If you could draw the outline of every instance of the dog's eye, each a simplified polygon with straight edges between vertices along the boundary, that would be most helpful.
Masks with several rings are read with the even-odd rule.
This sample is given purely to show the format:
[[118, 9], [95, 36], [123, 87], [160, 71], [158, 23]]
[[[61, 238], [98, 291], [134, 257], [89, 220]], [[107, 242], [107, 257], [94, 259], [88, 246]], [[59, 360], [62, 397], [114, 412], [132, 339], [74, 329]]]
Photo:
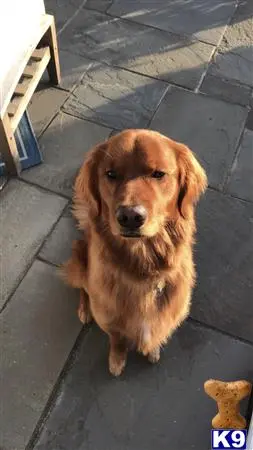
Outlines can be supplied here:
[[162, 171], [154, 171], [151, 176], [152, 176], [152, 178], [160, 179], [164, 177], [165, 173]]
[[106, 176], [111, 180], [115, 180], [117, 178], [117, 174], [116, 171], [112, 170], [108, 170], [107, 172], [106, 170]]

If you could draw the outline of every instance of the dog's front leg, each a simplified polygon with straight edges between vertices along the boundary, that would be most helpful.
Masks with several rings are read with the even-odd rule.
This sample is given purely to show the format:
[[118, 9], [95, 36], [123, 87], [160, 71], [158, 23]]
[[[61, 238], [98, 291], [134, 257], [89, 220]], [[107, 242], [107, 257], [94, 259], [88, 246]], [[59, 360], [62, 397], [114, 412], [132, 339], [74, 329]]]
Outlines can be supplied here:
[[109, 333], [110, 344], [109, 361], [109, 369], [112, 375], [117, 376], [119, 376], [122, 372], [125, 366], [127, 357], [127, 351], [126, 340], [121, 335], [120, 337], [120, 333]]
[[88, 324], [92, 319], [92, 315], [90, 309], [89, 301], [89, 297], [87, 293], [84, 289], [80, 289], [80, 297], [78, 309], [78, 316], [80, 320], [83, 324]]
[[149, 361], [153, 364], [157, 363], [160, 359], [160, 346], [158, 346], [155, 348], [147, 354], [148, 358]]

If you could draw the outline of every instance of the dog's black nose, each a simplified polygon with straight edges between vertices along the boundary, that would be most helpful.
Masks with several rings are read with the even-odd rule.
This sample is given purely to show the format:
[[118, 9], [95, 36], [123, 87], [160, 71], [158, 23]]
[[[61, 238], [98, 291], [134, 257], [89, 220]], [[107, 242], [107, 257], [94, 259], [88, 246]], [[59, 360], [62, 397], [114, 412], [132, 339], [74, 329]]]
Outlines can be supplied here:
[[140, 228], [144, 223], [147, 217], [147, 212], [145, 208], [141, 205], [138, 205], [134, 206], [119, 206], [116, 212], [116, 217], [120, 226], [129, 230], [136, 230]]

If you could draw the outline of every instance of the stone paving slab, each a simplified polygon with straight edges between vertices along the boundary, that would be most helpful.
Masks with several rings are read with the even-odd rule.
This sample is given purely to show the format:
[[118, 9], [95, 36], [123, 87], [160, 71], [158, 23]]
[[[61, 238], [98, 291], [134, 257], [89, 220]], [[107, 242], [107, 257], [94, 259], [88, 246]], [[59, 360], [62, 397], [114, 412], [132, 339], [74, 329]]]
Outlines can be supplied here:
[[[59, 87], [66, 90], [71, 91], [76, 84], [78, 84], [82, 77], [85, 72], [90, 65], [91, 61], [79, 55], [68, 52], [69, 51], [60, 50], [59, 55], [61, 71], [61, 82]], [[43, 83], [50, 83], [47, 71], [43, 75], [42, 79]], [[50, 86], [45, 86], [48, 88]]]
[[211, 95], [212, 97], [216, 97], [226, 101], [238, 104], [242, 106], [249, 106], [251, 97], [252, 90], [249, 86], [241, 84], [235, 81], [222, 78], [218, 76], [213, 75], [208, 72], [203, 81], [200, 88], [201, 92]]
[[37, 166], [23, 172], [22, 178], [30, 181], [58, 193], [63, 194], [71, 198], [73, 182], [77, 172], [83, 162], [86, 152], [97, 143], [104, 140], [108, 137], [111, 130], [102, 126], [78, 119], [66, 114], [60, 112], [50, 125], [40, 140], [40, 146], [43, 156], [43, 164]]
[[68, 92], [50, 87], [41, 84], [38, 89], [33, 95], [28, 107], [28, 111], [36, 136], [39, 137], [49, 123], [57, 113], [60, 108], [66, 100], [69, 94]]
[[252, 325], [253, 309], [252, 295], [253, 275], [253, 204], [238, 200], [213, 191], [208, 191], [201, 203], [197, 211], [198, 223], [197, 250], [196, 255], [198, 279], [196, 288], [193, 298], [191, 316], [203, 322], [237, 336], [253, 342], [253, 329]]
[[43, 241], [57, 220], [66, 204], [66, 200], [54, 194], [49, 194], [25, 183], [17, 180], [11, 180], [1, 193], [0, 216], [0, 238], [1, 274], [1, 288], [0, 309], [21, 280]]
[[156, 448], [160, 450], [184, 450], [188, 449], [203, 450], [210, 450], [210, 440], [211, 420], [216, 411], [215, 402], [208, 398], [203, 391], [203, 384], [209, 378], [232, 380], [244, 378], [251, 380], [253, 375], [253, 346], [242, 343], [219, 333], [188, 323], [179, 330], [165, 348], [159, 364], [152, 367], [142, 356], [130, 355], [125, 373], [117, 380], [109, 375], [107, 365], [108, 341], [106, 336], [94, 328], [88, 332], [76, 357], [71, 371], [67, 376], [60, 390], [58, 400], [45, 426], [35, 450], [95, 450], [152, 450]]
[[[3, 339], [1, 343], [1, 385], [5, 388], [1, 390], [1, 421], [0, 448], [6, 450], [24, 450], [49, 397], [53, 387], [73, 346], [81, 327], [76, 315], [77, 299], [77, 293], [64, 286], [53, 267], [36, 260], [15, 293], [10, 303], [1, 315], [0, 320], [1, 331]], [[46, 207], [43, 212], [47, 212]]]
[[147, 127], [161, 99], [164, 95], [168, 88], [167, 83], [157, 80], [153, 80], [147, 77], [103, 64], [95, 63], [86, 72], [80, 84], [69, 98], [64, 106], [63, 110], [81, 118], [89, 119], [106, 126], [118, 129], [139, 127], [143, 128]]
[[216, 55], [214, 63], [212, 63], [209, 69], [209, 73], [217, 76], [224, 77], [237, 81], [250, 86], [253, 86], [253, 79], [252, 75], [253, 71], [253, 66], [252, 61], [249, 60], [248, 57], [249, 50], [245, 50], [244, 48], [236, 49], [236, 52], [220, 53], [220, 52]]
[[48, 14], [52, 14], [55, 18], [57, 31], [59, 32], [62, 30], [63, 26], [65, 26], [67, 21], [75, 14], [77, 9], [84, 3], [84, 0], [44, 0], [46, 11]]
[[65, 262], [71, 255], [71, 245], [74, 239], [80, 239], [82, 235], [80, 231], [78, 231], [77, 226], [72, 216], [71, 209], [72, 208], [68, 208], [63, 215], [52, 232], [46, 240], [39, 254], [42, 259], [48, 261], [53, 264], [59, 265]]
[[235, 13], [232, 18], [231, 23], [233, 24], [235, 23], [244, 21], [249, 19], [252, 18], [253, 12], [253, 5], [251, 0], [239, 0], [237, 9], [236, 9]]
[[253, 202], [253, 131], [246, 129], [243, 137], [239, 152], [235, 161], [233, 165], [232, 172], [228, 186], [226, 190], [233, 195], [246, 200]]
[[249, 60], [253, 61], [252, 37], [253, 21], [253, 4], [251, 0], [240, 0], [238, 7], [235, 12], [233, 16], [230, 24], [227, 28], [223, 38], [221, 42], [220, 48], [222, 52], [229, 51], [236, 52], [238, 48], [244, 48], [249, 50], [248, 57], [249, 55]]
[[252, 103], [248, 116], [246, 123], [246, 128], [252, 131], [253, 131], [253, 105]]
[[250, 86], [253, 86], [253, 41], [252, 37], [253, 21], [253, 2], [250, 0], [245, 0], [240, 2], [238, 7], [229, 27], [226, 30], [217, 54], [213, 63], [209, 69], [209, 73], [235, 80]]
[[247, 109], [240, 106], [231, 104], [206, 96], [194, 93], [174, 87], [170, 87], [156, 113], [149, 128], [157, 130], [171, 137], [188, 145], [198, 156], [207, 171], [210, 186], [215, 187], [221, 187], [228, 169], [232, 164], [238, 143], [239, 138], [244, 126], [248, 113]]
[[109, 16], [93, 10], [83, 9], [60, 35], [60, 47], [96, 60], [106, 62], [119, 67], [126, 68], [139, 73], [171, 82], [191, 88], [195, 88], [200, 80], [201, 75], [206, 68], [214, 48], [213, 46], [198, 41], [185, 38], [173, 34]]
[[178, 33], [182, 35], [186, 34], [194, 36], [201, 40], [217, 45], [224, 31], [226, 26], [235, 10], [236, 4], [236, 0], [202, 0], [183, 2], [179, 2], [172, 0], [161, 0], [157, 1], [143, 0], [134, 1], [132, 0], [115, 0], [107, 12], [113, 15], [119, 16], [147, 25], [153, 26], [163, 30]]
[[113, 0], [87, 0], [85, 4], [85, 8], [89, 8], [94, 9], [99, 11], [104, 12], [113, 4]]

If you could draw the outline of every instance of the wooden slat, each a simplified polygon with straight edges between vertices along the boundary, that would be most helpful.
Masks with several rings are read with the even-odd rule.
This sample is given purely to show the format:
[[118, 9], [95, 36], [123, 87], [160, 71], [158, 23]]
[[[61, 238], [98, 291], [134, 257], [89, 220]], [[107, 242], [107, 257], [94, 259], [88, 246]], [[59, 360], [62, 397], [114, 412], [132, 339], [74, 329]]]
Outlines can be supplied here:
[[27, 65], [23, 73], [24, 76], [29, 77], [29, 80], [27, 84], [27, 89], [21, 89], [22, 94], [16, 95], [11, 101], [9, 105], [7, 110], [8, 114], [11, 119], [11, 127], [14, 132], [17, 127], [19, 122], [39, 82], [41, 77], [49, 62], [50, 58], [50, 47], [45, 47], [40, 49], [40, 60], [32, 60], [31, 64]]
[[36, 69], [36, 65], [34, 64], [30, 64], [32, 65], [27, 65], [23, 72], [23, 76], [28, 78], [32, 78], [34, 76]]
[[30, 60], [39, 61], [43, 58], [44, 54], [44, 48], [38, 48], [38, 49], [36, 48], [33, 52], [31, 56]]
[[16, 113], [21, 101], [22, 101], [22, 98], [17, 96], [17, 97], [15, 96], [12, 100], [10, 104], [9, 103], [8, 112], [9, 117], [13, 117], [15, 114]]
[[24, 78], [23, 80], [19, 82], [15, 89], [15, 90], [14, 94], [23, 96], [27, 90], [29, 85], [30, 79], [28, 78]]
[[[38, 45], [44, 35], [54, 22], [54, 16], [46, 14], [42, 16], [42, 17], [36, 34], [33, 41], [27, 48], [27, 50], [23, 56], [22, 61], [19, 61], [14, 73], [11, 77], [11, 82], [7, 84], [7, 90], [1, 92], [3, 98], [0, 104], [0, 117], [3, 117], [7, 110], [9, 103], [20, 78], [34, 50]], [[0, 5], [3, 2], [0, 0]]]
[[48, 65], [48, 72], [50, 80], [53, 84], [58, 85], [60, 84], [61, 76], [60, 71], [60, 67], [58, 49], [56, 30], [54, 16], [51, 25], [48, 29], [46, 33], [44, 35], [41, 41], [41, 45], [45, 46], [49, 45], [50, 48], [51, 58]]
[[6, 166], [7, 173], [16, 176], [20, 174], [21, 168], [20, 159], [15, 139], [11, 125], [10, 120], [7, 114], [1, 119], [0, 117], [0, 142], [1, 156]]

